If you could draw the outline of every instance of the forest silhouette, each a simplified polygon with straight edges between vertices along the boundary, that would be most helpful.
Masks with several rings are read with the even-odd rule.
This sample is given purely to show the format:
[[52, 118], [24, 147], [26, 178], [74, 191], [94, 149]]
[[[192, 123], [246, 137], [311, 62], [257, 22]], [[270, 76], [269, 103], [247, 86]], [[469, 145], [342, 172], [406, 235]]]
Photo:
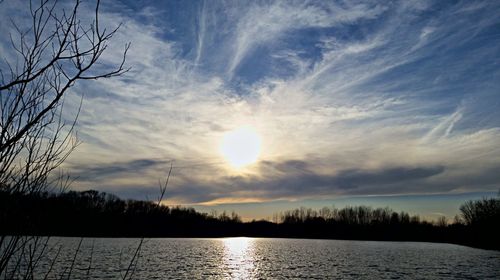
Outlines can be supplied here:
[[434, 222], [430, 222], [404, 212], [396, 212], [388, 208], [373, 208], [365, 206], [350, 206], [340, 209], [332, 207], [325, 207], [319, 210], [301, 208], [274, 214], [273, 222], [265, 220], [245, 222], [235, 213], [202, 213], [190, 208], [165, 206], [151, 201], [123, 200], [114, 195], [93, 190], [79, 192], [73, 191], [58, 193], [42, 192], [31, 194], [0, 192], [0, 235], [67, 236], [96, 237], [231, 237], [236, 236], [259, 237], [304, 238], [366, 240], [440, 242], [460, 244], [476, 247], [499, 250], [500, 222], [500, 197], [465, 202], [460, 208], [461, 216], [457, 215], [451, 224], [444, 217]]

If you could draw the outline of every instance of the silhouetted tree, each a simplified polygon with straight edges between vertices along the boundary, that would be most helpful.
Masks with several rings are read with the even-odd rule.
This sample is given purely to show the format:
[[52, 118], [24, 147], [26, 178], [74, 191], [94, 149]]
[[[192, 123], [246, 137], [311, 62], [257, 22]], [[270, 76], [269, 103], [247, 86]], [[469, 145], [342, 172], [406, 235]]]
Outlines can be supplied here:
[[448, 224], [447, 218], [445, 216], [441, 216], [437, 219], [436, 224], [439, 227], [446, 227]]
[[[30, 27], [26, 29], [13, 24], [16, 34], [10, 34], [15, 57], [2, 57], [3, 62], [7, 65], [7, 69], [0, 69], [0, 191], [10, 194], [35, 194], [43, 192], [53, 187], [66, 188], [71, 179], [62, 174], [54, 175], [54, 171], [62, 164], [78, 144], [73, 130], [80, 110], [74, 112], [74, 119], [70, 122], [65, 121], [62, 115], [65, 96], [78, 81], [112, 77], [120, 75], [127, 71], [124, 67], [125, 58], [128, 48], [127, 44], [121, 60], [114, 70], [100, 71], [96, 66], [118, 28], [111, 30], [103, 29], [99, 22], [99, 1], [97, 1], [93, 21], [87, 27], [81, 23], [79, 11], [80, 1], [77, 0], [71, 10], [62, 11], [57, 1], [43, 0], [37, 4], [29, 2]], [[30, 254], [29, 260], [44, 253], [42, 244], [47, 244], [35, 237], [15, 236], [7, 237], [3, 235], [0, 238], [0, 277], [7, 275], [6, 269], [14, 256], [22, 258], [19, 254]], [[12, 277], [22, 279], [30, 276], [34, 263], [28, 262], [25, 271], [8, 272]], [[17, 227], [32, 227], [30, 216], [17, 220]], [[29, 244], [31, 252], [25, 249]], [[29, 205], [19, 205], [21, 209]]]
[[[209, 214], [197, 212], [192, 208], [170, 207], [150, 201], [123, 200], [113, 195], [92, 190], [83, 192], [20, 194], [0, 192], [0, 224], [4, 225], [0, 230], [0, 235], [40, 235], [93, 236], [113, 236], [142, 237], [148, 236], [175, 237], [217, 237], [240, 236], [321, 238], [375, 240], [393, 240], [451, 242], [487, 248], [498, 248], [498, 220], [491, 220], [487, 223], [466, 225], [461, 223], [448, 224], [444, 216], [434, 223], [430, 223], [417, 216], [411, 216], [405, 212], [395, 212], [388, 208], [374, 208], [363, 206], [348, 206], [342, 209], [333, 208], [316, 210], [304, 207], [276, 214], [277, 224], [262, 220], [243, 223], [235, 211], [229, 214], [225, 212]], [[18, 220], [29, 217], [33, 227], [17, 227]], [[16, 207], [16, 205], [29, 205], [29, 207]], [[483, 205], [483, 202], [473, 202]]]
[[474, 201], [468, 201], [463, 204], [460, 208], [461, 213], [464, 220], [466, 224], [473, 225], [491, 224], [491, 223], [496, 221], [498, 223], [500, 220], [500, 197], [498, 198], [485, 198], [480, 200]]
[[460, 208], [463, 220], [467, 227], [464, 232], [469, 240], [473, 241], [473, 244], [480, 247], [488, 247], [500, 249], [500, 195], [495, 198], [484, 198], [480, 200], [465, 202]]

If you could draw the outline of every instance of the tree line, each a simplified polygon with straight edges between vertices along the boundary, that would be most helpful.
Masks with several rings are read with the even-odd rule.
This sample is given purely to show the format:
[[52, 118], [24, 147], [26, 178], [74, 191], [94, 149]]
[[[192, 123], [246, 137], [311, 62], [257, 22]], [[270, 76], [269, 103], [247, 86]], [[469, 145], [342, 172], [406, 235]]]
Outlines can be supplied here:
[[274, 214], [272, 221], [265, 220], [245, 222], [235, 213], [201, 213], [192, 208], [171, 207], [150, 201], [130, 200], [123, 200], [112, 194], [92, 190], [80, 192], [72, 191], [55, 194], [46, 192], [31, 194], [0, 192], [0, 235], [14, 235], [132, 237], [217, 237], [240, 236], [264, 237], [316, 238], [399, 241], [449, 242], [499, 250], [500, 197], [465, 202], [460, 208], [461, 215], [457, 215], [450, 224], [444, 217], [434, 222], [430, 222], [415, 215], [411, 215], [405, 212], [396, 212], [389, 208], [374, 208], [366, 206], [348, 206], [341, 209], [327, 207], [317, 210], [303, 207]]
[[[217, 228], [230, 228], [235, 224], [241, 224], [241, 218], [235, 213], [229, 213], [223, 212], [218, 215], [197, 212], [194, 208], [170, 207], [152, 201], [130, 200], [123, 200], [112, 194], [91, 190], [80, 192], [73, 191], [58, 193], [41, 192], [34, 194], [0, 192], [0, 233], [6, 235], [82, 236], [140, 237], [145, 236], [193, 236], [199, 234], [197, 228], [202, 227], [206, 229]], [[229, 234], [229, 232], [213, 233], [209, 230], [205, 235], [214, 236]]]

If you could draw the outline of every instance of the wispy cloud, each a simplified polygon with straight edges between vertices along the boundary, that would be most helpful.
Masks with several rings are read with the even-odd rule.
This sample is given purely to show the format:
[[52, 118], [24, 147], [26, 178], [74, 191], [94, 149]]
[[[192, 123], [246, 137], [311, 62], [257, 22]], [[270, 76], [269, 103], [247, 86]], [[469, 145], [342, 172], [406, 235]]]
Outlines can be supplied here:
[[[500, 166], [500, 116], [498, 112], [500, 34], [498, 30], [498, 4], [491, 2], [465, 2], [440, 4], [432, 1], [413, 1], [369, 3], [297, 1], [293, 2], [204, 2], [187, 4], [157, 3], [147, 8], [109, 2], [103, 8], [103, 25], [112, 26], [123, 23], [104, 64], [116, 61], [125, 42], [132, 42], [127, 64], [133, 69], [118, 79], [94, 81], [77, 85], [74, 89], [76, 95], [68, 96], [68, 109], [77, 104], [81, 95], [85, 96], [79, 124], [80, 136], [84, 143], [70, 158], [67, 167], [81, 178], [75, 182], [75, 188], [95, 187], [129, 196], [157, 191], [157, 179], [163, 176], [170, 160], [174, 160], [174, 176], [167, 196], [176, 202], [202, 204], [333, 197], [340, 195], [372, 195], [489, 191], [496, 190], [500, 181], [494, 173]], [[242, 125], [252, 125], [261, 135], [263, 142], [260, 162], [237, 174], [227, 168], [217, 149], [224, 132]], [[170, 5], [176, 5], [176, 13], [169, 13]]]
[[384, 9], [380, 6], [371, 6], [363, 4], [358, 4], [346, 7], [330, 2], [321, 5], [305, 2], [290, 3], [282, 2], [276, 2], [270, 5], [260, 5], [256, 3], [248, 8], [246, 12], [243, 16], [238, 16], [238, 21], [234, 36], [233, 55], [229, 63], [228, 72], [231, 78], [238, 66], [247, 56], [257, 48], [265, 45], [265, 47], [275, 47], [276, 44], [280, 44], [280, 39], [295, 31], [300, 31], [305, 29], [320, 28], [327, 28], [346, 23], [351, 24], [359, 20], [373, 18], [380, 14]]

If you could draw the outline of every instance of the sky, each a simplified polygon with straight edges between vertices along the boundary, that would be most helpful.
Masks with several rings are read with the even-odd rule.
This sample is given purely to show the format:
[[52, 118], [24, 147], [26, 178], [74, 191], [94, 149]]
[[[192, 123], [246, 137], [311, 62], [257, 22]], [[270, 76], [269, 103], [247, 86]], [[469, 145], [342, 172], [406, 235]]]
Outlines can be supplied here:
[[[103, 57], [101, 67], [106, 68], [119, 62], [126, 43], [131, 42], [126, 64], [132, 70], [117, 78], [81, 82], [74, 85], [65, 100], [65, 112], [69, 121], [84, 98], [77, 125], [78, 137], [82, 143], [65, 162], [64, 167], [75, 179], [71, 188], [77, 190], [95, 189], [113, 193], [123, 198], [154, 199], [159, 195], [159, 180], [164, 180], [172, 163], [173, 169], [163, 203], [193, 207], [203, 211], [237, 211], [246, 219], [271, 217], [272, 213], [300, 206], [311, 207], [357, 205], [386, 206], [431, 218], [441, 215], [452, 217], [465, 200], [497, 195], [500, 188], [500, 1], [129, 1], [101, 2], [100, 23], [110, 29], [122, 24]], [[250, 127], [259, 139], [260, 149], [256, 161], [239, 168], [232, 166], [220, 151], [228, 132]], [[0, 31], [5, 35], [13, 32], [11, 21], [24, 25], [27, 2], [7, 0], [0, 4]], [[84, 1], [78, 12], [83, 23], [91, 21], [94, 1]], [[1, 56], [11, 61], [9, 36], [1, 36], [0, 43]], [[61, 7], [72, 3], [62, 1]]]

